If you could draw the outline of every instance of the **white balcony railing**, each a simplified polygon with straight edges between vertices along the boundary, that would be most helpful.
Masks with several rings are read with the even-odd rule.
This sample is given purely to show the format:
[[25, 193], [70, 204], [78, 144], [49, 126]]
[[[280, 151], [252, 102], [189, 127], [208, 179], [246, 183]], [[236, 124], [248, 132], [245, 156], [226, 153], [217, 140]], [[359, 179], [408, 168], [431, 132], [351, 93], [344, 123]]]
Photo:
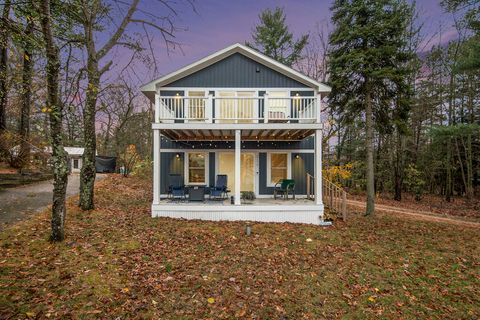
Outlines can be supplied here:
[[267, 95], [263, 96], [247, 97], [214, 97], [210, 95], [206, 97], [194, 97], [176, 96], [172, 97], [162, 96], [157, 96], [156, 107], [156, 122], [169, 123], [201, 122], [210, 123], [266, 123], [270, 122], [281, 123], [320, 123], [320, 100], [316, 97], [279, 97], [271, 98]]

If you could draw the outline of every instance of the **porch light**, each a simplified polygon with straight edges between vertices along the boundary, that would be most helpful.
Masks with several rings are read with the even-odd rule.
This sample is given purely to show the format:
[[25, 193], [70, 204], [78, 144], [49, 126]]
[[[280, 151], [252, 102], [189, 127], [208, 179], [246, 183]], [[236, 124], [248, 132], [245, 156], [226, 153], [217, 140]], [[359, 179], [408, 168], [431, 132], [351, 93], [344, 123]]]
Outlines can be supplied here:
[[179, 153], [175, 153], [177, 154], [175, 155], [177, 159], [180, 158], [180, 154]]
[[299, 154], [296, 154], [295, 157], [295, 159], [299, 159], [300, 158]]

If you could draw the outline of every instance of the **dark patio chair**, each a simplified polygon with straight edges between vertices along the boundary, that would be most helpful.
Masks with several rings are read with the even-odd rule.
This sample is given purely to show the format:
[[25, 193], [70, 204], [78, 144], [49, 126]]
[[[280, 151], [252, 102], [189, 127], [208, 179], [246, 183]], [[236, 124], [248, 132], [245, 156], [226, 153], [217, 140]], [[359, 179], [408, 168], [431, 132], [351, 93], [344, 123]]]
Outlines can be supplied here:
[[283, 199], [288, 199], [289, 192], [290, 193], [291, 193], [293, 197], [294, 200], [295, 198], [295, 180], [291, 179], [281, 179], [275, 184], [274, 191], [274, 199], [276, 199], [277, 195], [282, 196], [285, 198]]
[[215, 186], [210, 188], [210, 199], [224, 199], [228, 198], [228, 192], [227, 188], [228, 176], [226, 175], [222, 174], [217, 176], [216, 182]]
[[167, 192], [169, 197], [169, 198], [174, 199], [178, 198], [181, 199], [186, 199], [186, 192], [184, 183], [183, 178], [180, 174], [169, 174], [168, 179], [169, 183]]

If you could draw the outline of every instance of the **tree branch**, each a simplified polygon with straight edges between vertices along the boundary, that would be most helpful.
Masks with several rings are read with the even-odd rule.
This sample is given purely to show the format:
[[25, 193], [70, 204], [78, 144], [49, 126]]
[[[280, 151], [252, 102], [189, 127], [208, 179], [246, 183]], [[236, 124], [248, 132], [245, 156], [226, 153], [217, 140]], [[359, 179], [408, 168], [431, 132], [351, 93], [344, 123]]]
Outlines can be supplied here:
[[98, 51], [97, 56], [99, 60], [107, 54], [117, 43], [117, 42], [123, 34], [135, 11], [136, 11], [138, 4], [140, 0], [133, 0], [132, 4], [131, 4], [129, 9], [118, 28], [114, 34], [104, 46]]

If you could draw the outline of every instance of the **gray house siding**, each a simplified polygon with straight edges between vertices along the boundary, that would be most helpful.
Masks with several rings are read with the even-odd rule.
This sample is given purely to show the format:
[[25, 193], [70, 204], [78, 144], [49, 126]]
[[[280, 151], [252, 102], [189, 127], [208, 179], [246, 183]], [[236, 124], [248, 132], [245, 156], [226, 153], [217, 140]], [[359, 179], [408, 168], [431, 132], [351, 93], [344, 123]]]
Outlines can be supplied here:
[[[209, 154], [208, 173], [209, 171], [209, 186], [214, 186], [216, 178], [216, 157], [215, 150], [229, 150], [234, 151], [234, 142], [228, 141], [214, 141], [210, 142], [190, 141], [177, 142], [161, 137], [161, 149], [171, 149], [182, 150], [178, 152], [161, 152], [161, 193], [165, 195], [167, 188], [169, 174], [180, 174], [184, 177], [184, 170], [185, 152], [193, 152], [199, 150], [206, 150]], [[242, 144], [242, 149], [257, 150], [297, 150], [291, 152], [291, 169], [292, 177], [296, 182], [296, 194], [306, 194], [306, 173], [314, 174], [314, 153], [302, 152], [302, 150], [314, 150], [314, 137], [310, 136], [301, 141], [264, 141], [258, 143], [254, 141], [244, 141]], [[258, 179], [260, 195], [269, 195], [273, 194], [273, 187], [267, 187], [267, 152], [259, 152], [258, 164], [259, 172]], [[299, 154], [299, 159], [294, 158]], [[175, 157], [178, 153], [179, 157]]]
[[314, 174], [314, 154], [310, 153], [298, 153], [299, 159], [294, 158], [297, 155], [292, 153], [292, 177], [295, 181], [295, 190], [296, 194], [306, 194], [307, 189], [306, 188], [306, 174], [308, 173], [313, 176]]
[[161, 194], [165, 194], [167, 192], [168, 182], [168, 174], [179, 174], [184, 178], [184, 153], [178, 153], [180, 157], [176, 157], [177, 153], [169, 152], [165, 153], [161, 153], [160, 162], [160, 177], [161, 179], [160, 184], [160, 188]]
[[238, 88], [242, 87], [247, 88], [259, 87], [266, 88], [308, 88], [307, 86], [274, 70], [259, 63], [239, 53], [236, 53], [232, 55], [190, 75], [170, 83], [165, 87], [206, 87], [227, 88], [225, 87]]
[[[291, 153], [292, 173], [292, 179], [294, 179], [296, 183], [296, 194], [306, 194], [306, 172], [314, 176], [314, 154], [310, 153], [300, 153]], [[180, 174], [185, 180], [184, 173], [184, 163], [185, 155], [182, 151], [178, 153], [179, 157], [176, 157], [177, 153], [171, 152], [161, 153], [161, 193], [166, 195], [168, 184], [168, 178], [169, 174]], [[269, 195], [273, 194], [273, 187], [267, 187], [267, 153], [259, 153], [259, 195]], [[216, 178], [215, 165], [215, 152], [209, 152], [209, 186], [214, 186]], [[294, 158], [297, 154], [299, 155], [299, 159]]]
[[267, 153], [259, 153], [259, 186], [258, 190], [260, 195], [269, 195], [273, 194], [273, 187], [268, 187], [267, 184]]
[[211, 187], [215, 186], [216, 178], [216, 174], [215, 170], [216, 166], [215, 161], [215, 154], [214, 152], [210, 152], [209, 155], [209, 184]]
[[[291, 153], [292, 173], [291, 171], [292, 177], [295, 181], [295, 193], [301, 195], [306, 194], [306, 173], [310, 173], [313, 177], [314, 171], [314, 154], [310, 153], [300, 153]], [[267, 186], [267, 153], [259, 153], [259, 195], [272, 195], [274, 188]], [[299, 159], [294, 158], [297, 154], [299, 155]]]
[[[306, 173], [314, 175], [314, 153], [303, 153], [300, 151], [291, 153], [291, 162], [292, 166], [291, 170], [292, 176], [296, 183], [296, 194], [306, 194]], [[161, 152], [161, 193], [166, 194], [168, 183], [168, 178], [169, 174], [180, 174], [185, 180], [184, 173], [185, 152]], [[267, 187], [267, 152], [259, 152], [259, 174], [258, 178], [259, 188], [259, 195], [273, 195], [273, 187]], [[209, 152], [209, 186], [215, 186], [216, 174], [215, 152]], [[298, 155], [300, 159], [295, 159], [296, 155]]]

